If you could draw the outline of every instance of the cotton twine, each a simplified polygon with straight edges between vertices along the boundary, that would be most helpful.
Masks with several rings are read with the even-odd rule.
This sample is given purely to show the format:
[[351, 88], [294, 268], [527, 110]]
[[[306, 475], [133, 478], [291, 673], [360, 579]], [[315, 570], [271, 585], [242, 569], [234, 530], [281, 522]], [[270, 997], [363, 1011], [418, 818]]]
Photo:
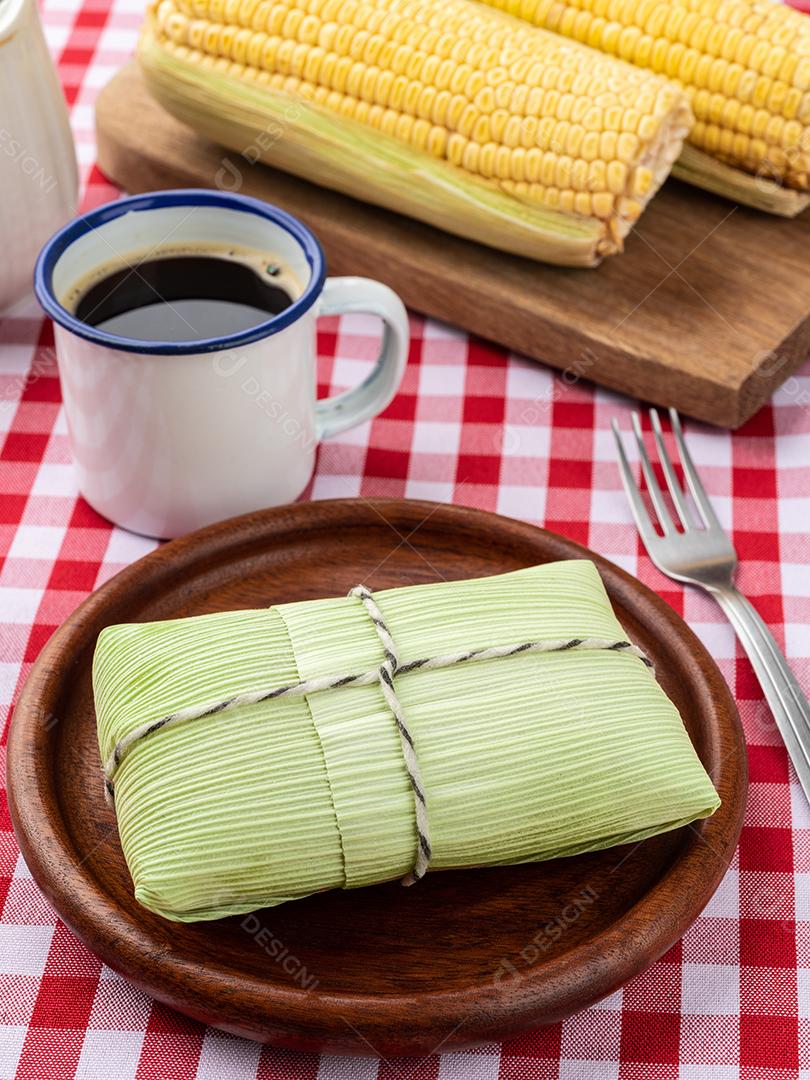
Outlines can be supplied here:
[[402, 880], [403, 885], [410, 885], [422, 878], [428, 869], [431, 856], [430, 832], [425, 791], [414, 740], [395, 687], [395, 678], [420, 670], [434, 670], [471, 662], [502, 658], [524, 653], [548, 653], [572, 651], [601, 650], [630, 653], [652, 669], [652, 663], [640, 649], [628, 641], [596, 638], [578, 638], [527, 642], [448, 654], [401, 663], [395, 642], [371, 591], [365, 585], [358, 585], [347, 594], [361, 601], [373, 624], [382, 645], [384, 660], [379, 666], [357, 674], [311, 678], [268, 690], [249, 691], [220, 701], [186, 708], [135, 728], [118, 741], [104, 765], [105, 791], [108, 802], [114, 803], [116, 773], [126, 755], [135, 744], [159, 731], [193, 720], [283, 697], [298, 697], [347, 686], [360, 686], [378, 683], [397, 726], [407, 773], [414, 798], [417, 845], [413, 869]]

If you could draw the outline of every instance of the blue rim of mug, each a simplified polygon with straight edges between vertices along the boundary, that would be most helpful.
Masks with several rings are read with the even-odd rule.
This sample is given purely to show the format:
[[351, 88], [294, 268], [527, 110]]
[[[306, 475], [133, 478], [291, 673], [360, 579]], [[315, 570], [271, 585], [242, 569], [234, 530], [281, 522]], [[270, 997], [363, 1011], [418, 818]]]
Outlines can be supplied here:
[[[249, 196], [198, 189], [179, 189], [128, 197], [103, 205], [75, 219], [61, 229], [46, 243], [37, 260], [34, 276], [35, 291], [41, 307], [56, 323], [83, 339], [120, 351], [164, 355], [191, 355], [247, 345], [277, 333], [293, 323], [313, 305], [321, 293], [325, 278], [325, 259], [319, 243], [314, 235], [303, 223], [279, 208]], [[173, 206], [206, 206], [251, 213], [270, 221], [286, 231], [300, 244], [310, 269], [309, 283], [299, 298], [277, 315], [246, 330], [224, 336], [177, 342], [147, 341], [123, 337], [104, 331], [81, 321], [60, 304], [53, 291], [52, 282], [54, 268], [60, 257], [79, 238], [127, 213], [148, 211]]]

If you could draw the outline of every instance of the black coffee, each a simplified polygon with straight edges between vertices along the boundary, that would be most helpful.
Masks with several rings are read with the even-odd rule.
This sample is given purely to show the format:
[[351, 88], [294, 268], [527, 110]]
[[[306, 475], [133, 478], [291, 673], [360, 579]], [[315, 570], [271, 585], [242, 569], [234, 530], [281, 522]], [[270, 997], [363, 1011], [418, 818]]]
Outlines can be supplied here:
[[251, 328], [284, 311], [295, 300], [290, 292], [274, 279], [285, 275], [277, 264], [256, 260], [256, 264], [204, 254], [168, 256], [150, 259], [116, 270], [93, 284], [75, 306], [74, 313], [82, 322], [119, 336], [146, 341], [191, 341], [234, 334]]

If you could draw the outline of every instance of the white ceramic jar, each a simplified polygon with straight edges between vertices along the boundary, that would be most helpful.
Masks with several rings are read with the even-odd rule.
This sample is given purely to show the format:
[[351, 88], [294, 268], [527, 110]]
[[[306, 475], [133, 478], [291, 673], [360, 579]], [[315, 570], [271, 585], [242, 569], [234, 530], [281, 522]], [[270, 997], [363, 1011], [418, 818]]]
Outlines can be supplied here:
[[58, 78], [47, 48], [35, 0], [0, 0], [0, 252], [0, 314], [32, 290], [33, 268], [40, 248], [52, 233], [75, 213], [78, 183], [76, 158], [65, 104]]

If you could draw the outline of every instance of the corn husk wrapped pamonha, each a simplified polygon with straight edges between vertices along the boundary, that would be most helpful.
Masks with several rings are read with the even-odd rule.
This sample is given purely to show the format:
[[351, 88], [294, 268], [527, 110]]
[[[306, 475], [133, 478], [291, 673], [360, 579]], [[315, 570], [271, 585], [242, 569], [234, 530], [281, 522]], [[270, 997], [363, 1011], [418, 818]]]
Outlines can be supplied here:
[[150, 89], [164, 107], [200, 132], [247, 157], [503, 250], [563, 265], [589, 266], [622, 249], [623, 240], [670, 171], [693, 119], [686, 94], [674, 83], [467, 0], [174, 0], [153, 0], [138, 54]]
[[[333, 888], [352, 888], [404, 877], [413, 869], [418, 840], [415, 803], [396, 723], [378, 681], [248, 705], [158, 730], [128, 747], [114, 775], [115, 808], [122, 845], [140, 904], [172, 920], [193, 921], [240, 913]], [[396, 688], [418, 759], [430, 829], [430, 870], [537, 861], [632, 842], [712, 814], [720, 802], [677, 713], [643, 660], [627, 651], [590, 648], [516, 655], [396, 675]], [[101, 757], [108, 762], [116, 743], [136, 728], [180, 709], [312, 678], [376, 668], [384, 660], [383, 644], [364, 604], [354, 596], [155, 623], [109, 627], [100, 635], [93, 668]], [[484, 579], [387, 590], [374, 595], [404, 664], [419, 658], [530, 641], [625, 639], [593, 563], [571, 560]]]

